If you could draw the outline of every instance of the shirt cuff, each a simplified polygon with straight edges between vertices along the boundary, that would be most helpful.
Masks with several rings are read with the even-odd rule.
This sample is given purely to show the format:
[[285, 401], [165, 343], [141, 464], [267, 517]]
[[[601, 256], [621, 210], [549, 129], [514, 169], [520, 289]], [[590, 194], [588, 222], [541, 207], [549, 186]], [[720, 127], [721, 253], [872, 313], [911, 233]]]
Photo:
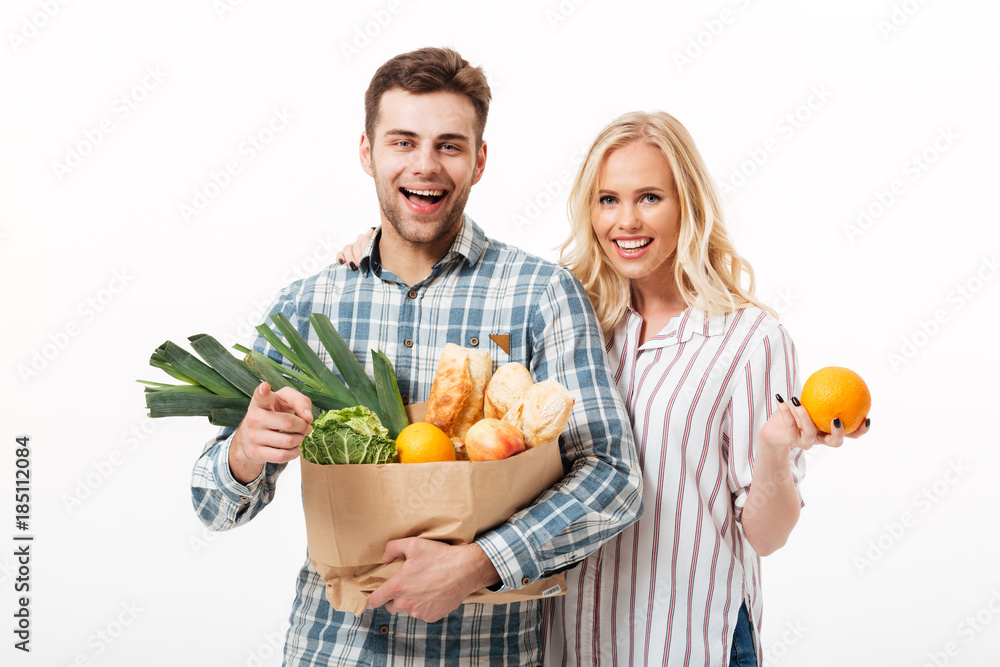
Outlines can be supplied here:
[[518, 589], [530, 584], [542, 577], [541, 567], [534, 556], [535, 550], [514, 524], [508, 523], [480, 536], [475, 541], [484, 551], [496, 569], [501, 579], [501, 584], [495, 587], [490, 587], [491, 591], [497, 592]]
[[219, 454], [215, 461], [214, 476], [217, 488], [228, 500], [237, 505], [244, 505], [248, 503], [260, 485], [264, 477], [266, 465], [261, 471], [257, 478], [246, 485], [239, 483], [233, 476], [229, 464], [229, 452], [233, 436], [231, 434], [219, 447]]

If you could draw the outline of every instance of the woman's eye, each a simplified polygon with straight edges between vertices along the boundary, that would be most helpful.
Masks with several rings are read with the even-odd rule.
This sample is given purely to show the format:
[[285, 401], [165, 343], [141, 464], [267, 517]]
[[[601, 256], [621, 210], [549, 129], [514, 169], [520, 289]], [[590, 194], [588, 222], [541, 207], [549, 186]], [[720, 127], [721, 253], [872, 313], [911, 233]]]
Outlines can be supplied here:
[[654, 203], [660, 200], [660, 198], [657, 194], [648, 193], [643, 196], [642, 201], [649, 203]]
[[616, 201], [614, 197], [610, 196], [604, 196], [599, 199], [599, 203], [602, 205], [613, 205]]

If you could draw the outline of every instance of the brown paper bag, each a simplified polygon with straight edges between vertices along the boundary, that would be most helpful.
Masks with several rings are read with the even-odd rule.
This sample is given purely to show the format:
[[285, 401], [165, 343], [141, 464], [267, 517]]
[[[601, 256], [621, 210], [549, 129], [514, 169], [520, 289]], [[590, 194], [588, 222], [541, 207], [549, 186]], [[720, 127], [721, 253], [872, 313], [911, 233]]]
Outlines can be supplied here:
[[[500, 461], [466, 461], [414, 464], [346, 465], [320, 465], [301, 460], [302, 478], [308, 549], [314, 567], [326, 583], [326, 596], [335, 609], [360, 615], [367, 606], [368, 595], [400, 567], [401, 563], [381, 563], [385, 545], [391, 539], [415, 536], [457, 544], [470, 544], [476, 536], [504, 522], [564, 476], [558, 444], [552, 441]], [[500, 604], [564, 594], [567, 588], [562, 573], [514, 591], [495, 593], [483, 589], [469, 596], [464, 603]], [[408, 408], [411, 418], [422, 415], [423, 403]]]

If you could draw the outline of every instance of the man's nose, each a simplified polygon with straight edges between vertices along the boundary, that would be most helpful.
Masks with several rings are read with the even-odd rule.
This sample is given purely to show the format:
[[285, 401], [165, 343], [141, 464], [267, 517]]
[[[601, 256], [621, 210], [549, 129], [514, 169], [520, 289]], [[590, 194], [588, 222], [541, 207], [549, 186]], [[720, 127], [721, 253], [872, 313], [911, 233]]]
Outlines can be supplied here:
[[440, 161], [436, 152], [431, 147], [425, 148], [423, 147], [411, 153], [411, 168], [415, 174], [427, 174], [436, 173], [440, 168]]

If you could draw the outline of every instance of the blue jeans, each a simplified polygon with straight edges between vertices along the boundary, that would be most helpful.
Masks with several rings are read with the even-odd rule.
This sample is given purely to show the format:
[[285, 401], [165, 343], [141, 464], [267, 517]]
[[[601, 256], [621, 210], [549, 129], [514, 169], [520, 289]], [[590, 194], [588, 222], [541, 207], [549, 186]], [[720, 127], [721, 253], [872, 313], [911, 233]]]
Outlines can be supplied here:
[[756, 667], [757, 665], [752, 630], [746, 605], [744, 602], [740, 609], [736, 626], [734, 633], [731, 653], [729, 667]]

